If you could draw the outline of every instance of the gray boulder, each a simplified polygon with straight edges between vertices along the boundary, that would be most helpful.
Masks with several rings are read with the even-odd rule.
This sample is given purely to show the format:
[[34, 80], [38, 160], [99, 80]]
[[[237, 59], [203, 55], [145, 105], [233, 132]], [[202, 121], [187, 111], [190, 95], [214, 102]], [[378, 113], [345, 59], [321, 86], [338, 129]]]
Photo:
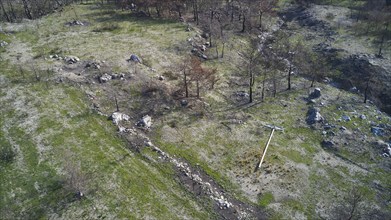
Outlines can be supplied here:
[[362, 114], [362, 115], [359, 116], [360, 119], [365, 120], [368, 118], [366, 116]]
[[321, 142], [321, 146], [326, 149], [335, 149], [335, 143], [332, 141], [328, 141], [324, 140]]
[[375, 136], [384, 136], [385, 134], [385, 133], [384, 129], [383, 129], [379, 127], [373, 127], [372, 126], [371, 131]]
[[351, 118], [348, 116], [344, 115], [340, 118], [343, 120], [347, 122], [347, 121], [351, 121]]
[[316, 124], [314, 123], [319, 123], [324, 121], [324, 118], [321, 116], [319, 108], [316, 108], [312, 107], [308, 110], [307, 115], [307, 120], [306, 120], [309, 125]]
[[314, 90], [309, 96], [310, 99], [315, 99], [320, 97], [321, 95], [321, 89], [319, 88], [315, 88]]
[[182, 107], [186, 107], [188, 105], [188, 101], [186, 100], [181, 100], [180, 103]]
[[65, 62], [69, 64], [73, 64], [79, 62], [80, 60], [78, 57], [74, 56], [68, 56], [66, 57], [65, 58]]
[[8, 45], [8, 43], [4, 41], [1, 41], [0, 43], [0, 47], [4, 47]]
[[131, 61], [137, 63], [142, 63], [142, 61], [137, 55], [133, 54], [129, 57], [131, 58], [127, 61]]
[[105, 83], [111, 80], [112, 78], [112, 76], [106, 73], [102, 75], [99, 79], [100, 83]]
[[109, 119], [113, 121], [114, 124], [118, 125], [120, 123], [118, 122], [124, 121], [128, 121], [130, 118], [131, 117], [123, 113], [118, 112], [114, 112], [110, 117]]
[[386, 146], [383, 150], [383, 154], [381, 154], [385, 157], [390, 157], [391, 155], [391, 146], [389, 143], [388, 146]]
[[152, 118], [148, 115], [146, 115], [136, 123], [136, 126], [148, 129], [152, 126]]

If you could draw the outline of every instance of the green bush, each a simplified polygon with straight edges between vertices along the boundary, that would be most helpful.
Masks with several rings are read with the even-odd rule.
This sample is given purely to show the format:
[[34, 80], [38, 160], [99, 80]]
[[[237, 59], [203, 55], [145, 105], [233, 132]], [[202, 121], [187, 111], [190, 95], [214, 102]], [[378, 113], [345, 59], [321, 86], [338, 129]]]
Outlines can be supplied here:
[[266, 193], [262, 195], [260, 195], [259, 204], [260, 206], [264, 208], [267, 207], [270, 203], [274, 201], [274, 197], [272, 193], [268, 192], [269, 193]]
[[13, 162], [14, 158], [15, 158], [16, 154], [10, 145], [4, 145], [0, 146], [0, 161], [5, 163], [9, 163]]
[[95, 32], [111, 32], [118, 31], [122, 28], [117, 24], [107, 24], [103, 25], [93, 30]]

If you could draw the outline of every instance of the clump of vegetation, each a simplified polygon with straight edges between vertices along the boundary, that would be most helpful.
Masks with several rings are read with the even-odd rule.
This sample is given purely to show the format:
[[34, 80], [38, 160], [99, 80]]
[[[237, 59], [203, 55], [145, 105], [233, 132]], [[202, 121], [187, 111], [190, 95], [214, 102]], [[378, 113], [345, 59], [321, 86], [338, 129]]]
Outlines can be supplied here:
[[113, 23], [109, 23], [111, 24], [105, 24], [93, 30], [95, 32], [115, 32], [121, 30], [121, 26], [117, 24]]
[[6, 164], [11, 163], [13, 162], [16, 155], [16, 154], [12, 147], [8, 144], [1, 144], [0, 149], [0, 161]]
[[259, 202], [258, 202], [260, 206], [265, 208], [266, 207], [271, 203], [274, 201], [274, 197], [272, 193], [269, 192], [261, 195], [260, 196]]

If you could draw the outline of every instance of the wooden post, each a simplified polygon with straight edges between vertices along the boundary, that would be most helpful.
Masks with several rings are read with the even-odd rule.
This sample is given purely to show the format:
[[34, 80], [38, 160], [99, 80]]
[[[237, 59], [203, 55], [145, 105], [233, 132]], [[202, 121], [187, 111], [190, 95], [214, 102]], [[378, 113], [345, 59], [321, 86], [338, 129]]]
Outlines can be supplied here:
[[114, 99], [115, 97], [116, 111], [119, 112], [119, 107], [117, 98], [115, 95]]
[[259, 169], [260, 169], [262, 164], [267, 151], [269, 145], [272, 137], [274, 133], [275, 129], [276, 128], [272, 128], [272, 131], [270, 135], [265, 148], [262, 155], [261, 159], [255, 168], [254, 172], [255, 172]]

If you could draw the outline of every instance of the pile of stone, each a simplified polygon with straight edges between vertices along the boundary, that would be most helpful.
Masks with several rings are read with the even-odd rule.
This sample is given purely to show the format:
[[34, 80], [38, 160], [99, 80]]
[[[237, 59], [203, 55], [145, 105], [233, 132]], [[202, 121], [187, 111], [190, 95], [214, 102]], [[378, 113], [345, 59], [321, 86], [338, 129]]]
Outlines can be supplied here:
[[307, 115], [308, 115], [307, 120], [306, 120], [309, 125], [314, 125], [312, 124], [320, 123], [324, 121], [324, 119], [320, 113], [320, 110], [321, 109], [312, 107], [308, 110]]
[[80, 61], [80, 59], [78, 57], [74, 56], [68, 56], [66, 57], [65, 58], [65, 62], [69, 64], [74, 64]]
[[75, 20], [67, 23], [69, 24], [67, 25], [72, 26], [82, 26], [86, 25], [82, 22], [78, 20]]
[[207, 33], [205, 33], [201, 35], [197, 35], [193, 38], [189, 38], [188, 41], [192, 46], [193, 47], [191, 51], [192, 54], [206, 60], [207, 59], [208, 59], [207, 55], [205, 55], [205, 51], [206, 52], [208, 47], [210, 47], [210, 42], [205, 42], [206, 38], [207, 40], [209, 36]]
[[385, 157], [391, 157], [391, 144], [389, 144], [383, 149], [383, 153], [382, 156]]
[[100, 63], [98, 62], [88, 62], [85, 66], [85, 68], [87, 68], [100, 69], [101, 67]]
[[124, 80], [125, 78], [125, 74], [123, 73], [104, 73], [103, 75], [99, 77], [99, 82], [102, 83], [106, 83], [111, 80], [115, 80], [117, 79]]
[[151, 116], [147, 115], [146, 115], [140, 119], [136, 124], [137, 127], [145, 129], [150, 129], [150, 128], [152, 125], [152, 120]]
[[4, 41], [1, 41], [0, 43], [0, 47], [4, 47], [8, 45], [8, 43]]
[[321, 89], [319, 88], [315, 88], [313, 92], [311, 92], [311, 94], [309, 96], [310, 99], [315, 99], [321, 97]]
[[116, 125], [120, 125], [118, 124], [122, 121], [128, 121], [130, 120], [130, 116], [127, 115], [123, 113], [118, 112], [114, 112], [110, 117], [109, 119], [113, 121], [112, 122]]
[[141, 58], [138, 58], [140, 57], [134, 54], [131, 54], [130, 58], [127, 60], [128, 62], [141, 63], [142, 63], [142, 62]]
[[49, 58], [52, 59], [58, 60], [62, 60], [65, 59], [57, 54], [53, 54], [55, 55], [49, 55]]

